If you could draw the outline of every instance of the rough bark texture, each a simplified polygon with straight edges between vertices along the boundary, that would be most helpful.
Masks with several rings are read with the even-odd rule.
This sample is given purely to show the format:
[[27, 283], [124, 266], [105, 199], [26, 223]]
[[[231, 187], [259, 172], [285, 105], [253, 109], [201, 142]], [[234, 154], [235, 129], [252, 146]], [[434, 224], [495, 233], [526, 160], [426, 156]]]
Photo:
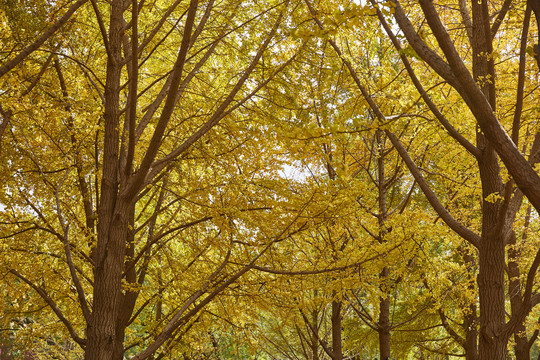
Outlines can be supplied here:
[[311, 312], [311, 317], [313, 322], [313, 326], [316, 331], [312, 331], [311, 334], [310, 340], [311, 359], [314, 360], [319, 360], [319, 343], [317, 334], [318, 332], [318, 325], [319, 313], [316, 309]]
[[[508, 275], [508, 288], [511, 312], [512, 316], [519, 314], [523, 306], [522, 289], [520, 278], [519, 260], [520, 256], [520, 251], [515, 247], [516, 243], [516, 237], [512, 236], [509, 243], [508, 258], [508, 265], [507, 269]], [[532, 344], [530, 344], [527, 336], [525, 324], [521, 321], [516, 327], [513, 334], [514, 340], [514, 353], [516, 360], [530, 360], [530, 348]], [[526, 216], [525, 223], [525, 227], [528, 227], [529, 215]]]
[[[427, 22], [433, 32], [444, 55], [444, 59], [428, 47], [418, 35], [399, 3], [395, 1], [395, 17], [410, 44], [424, 61], [458, 91], [473, 114], [478, 124], [477, 147], [480, 153], [468, 150], [477, 158], [482, 186], [482, 231], [479, 243], [472, 242], [479, 250], [479, 272], [478, 277], [480, 312], [479, 359], [505, 359], [507, 355], [506, 347], [511, 332], [515, 332], [520, 325], [515, 325], [518, 314], [509, 324], [505, 324], [505, 243], [512, 230], [511, 225], [514, 214], [507, 209], [513, 191], [505, 191], [502, 182], [497, 155], [501, 158], [519, 187], [537, 209], [539, 205], [538, 190], [540, 186], [539, 178], [531, 169], [530, 165], [500, 124], [496, 116], [495, 73], [493, 60], [492, 37], [498, 26], [496, 23], [491, 29], [487, 1], [471, 1], [472, 19], [470, 37], [472, 52], [473, 72], [471, 74], [455, 47], [453, 41], [441, 21], [434, 3], [429, 0], [419, 0]], [[502, 21], [509, 3], [505, 2], [506, 9], [501, 9], [497, 16], [497, 21]], [[484, 199], [496, 195], [504, 197], [487, 201]], [[469, 343], [473, 346], [474, 333], [471, 333]], [[521, 306], [518, 312], [522, 314], [525, 306]], [[467, 10], [466, 6], [461, 6], [462, 13]]]
[[[463, 325], [465, 332], [465, 340], [464, 344], [465, 352], [465, 360], [478, 360], [478, 327], [477, 304], [474, 302], [469, 305], [469, 311], [465, 314], [464, 318]], [[475, 260], [471, 255], [465, 252], [463, 258], [468, 267], [471, 274], [474, 274]], [[470, 284], [469, 286], [470, 292], [475, 290], [474, 284]]]
[[120, 114], [119, 104], [120, 78], [122, 63], [121, 54], [121, 45], [123, 34], [123, 1], [113, 1], [111, 7], [111, 18], [109, 30], [109, 41], [110, 51], [107, 63], [107, 74], [105, 92], [105, 108], [104, 117], [105, 127], [103, 157], [103, 175], [101, 185], [101, 194], [98, 212], [99, 217], [97, 246], [93, 255], [95, 264], [94, 275], [94, 281], [93, 312], [87, 328], [88, 343], [85, 353], [85, 360], [122, 360], [118, 356], [114, 359], [112, 354], [118, 353], [117, 334], [117, 319], [122, 293], [121, 281], [125, 251], [124, 245], [126, 240], [128, 224], [127, 216], [129, 207], [133, 205], [126, 201], [122, 201], [117, 197], [118, 185], [119, 118]]
[[[386, 296], [385, 298], [380, 298], [379, 304], [380, 310], [378, 322], [379, 352], [379, 358], [385, 360], [390, 358], [390, 353], [391, 349], [390, 342], [391, 338], [390, 327], [390, 297]], [[385, 281], [388, 277], [388, 269], [384, 268], [380, 275], [380, 279]]]
[[[501, 230], [504, 226], [505, 214], [500, 211], [501, 200], [486, 200], [491, 194], [504, 194], [504, 187], [502, 183], [497, 155], [491, 143], [489, 143], [482, 132], [477, 131], [477, 146], [482, 152], [478, 160], [478, 165], [482, 186], [482, 231], [479, 252], [479, 272], [478, 277], [480, 317], [479, 360], [501, 360], [506, 359], [508, 337], [501, 333], [505, 323], [505, 286], [504, 282], [505, 270], [505, 240]], [[492, 54], [491, 38], [487, 5], [486, 1], [478, 2], [474, 1], [472, 5], [473, 29], [472, 43], [473, 55], [473, 75], [490, 104], [492, 109], [495, 110], [495, 82], [493, 60], [488, 54]]]

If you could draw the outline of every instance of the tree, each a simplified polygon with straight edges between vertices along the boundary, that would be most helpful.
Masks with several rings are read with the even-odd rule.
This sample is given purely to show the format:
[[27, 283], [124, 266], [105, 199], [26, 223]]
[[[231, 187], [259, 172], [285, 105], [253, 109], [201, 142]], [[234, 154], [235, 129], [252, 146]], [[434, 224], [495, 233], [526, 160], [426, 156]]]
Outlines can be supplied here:
[[[226, 355], [231, 348], [246, 355], [250, 344], [230, 345], [253, 323], [259, 324], [257, 309], [273, 319], [261, 327], [273, 332], [264, 337], [254, 331], [253, 338], [267, 340], [288, 356], [340, 359], [361, 353], [358, 339], [370, 332], [352, 315], [356, 314], [377, 334], [381, 358], [410, 352], [466, 356], [468, 360], [504, 359], [512, 336], [516, 359], [527, 360], [537, 338], [539, 243], [531, 234], [538, 228], [540, 181], [537, 171], [539, 141], [535, 95], [540, 60], [530, 24], [533, 13], [540, 28], [540, 7], [537, 1], [407, 2], [286, 1], [282, 2], [122, 0], [22, 1], [2, 0], [0, 83], [0, 253], [3, 277], [0, 286], [10, 292], [2, 301], [9, 340], [23, 338], [37, 356], [53, 357], [68, 349], [86, 359], [132, 359]], [[401, 339], [395, 324], [408, 333], [406, 345], [392, 346], [391, 336]], [[269, 299], [288, 301], [287, 306], [269, 309]], [[296, 316], [285, 320], [287, 310]]]
[[[451, 215], [445, 208], [397, 137], [387, 128], [386, 133], [404, 160], [433, 207], [444, 221], [457, 233], [478, 249], [479, 274], [478, 279], [480, 312], [479, 359], [505, 359], [507, 343], [510, 337], [523, 322], [533, 307], [540, 300], [539, 295], [533, 293], [534, 280], [540, 261], [540, 251], [536, 255], [527, 271], [528, 275], [523, 287], [519, 305], [506, 322], [505, 315], [505, 247], [517, 235], [512, 227], [522, 203], [523, 194], [538, 211], [540, 205], [536, 199], [539, 189], [539, 178], [533, 169], [535, 162], [538, 142], [525, 134], [530, 161], [517, 148], [521, 124], [526, 46], [521, 46], [521, 69], [514, 83], [518, 84], [517, 99], [510, 133], [503, 126], [500, 111], [495, 108], [503, 102], [497, 100], [504, 96], [496, 92], [496, 69], [504, 69], [495, 65], [494, 41], [495, 35], [504, 37], [514, 33], [510, 21], [508, 27], [500, 27], [509, 10], [510, 2], [505, 2], [500, 8], [492, 9], [486, 1], [472, 3], [470, 17], [468, 8], [463, 1], [458, 11], [426, 1], [420, 0], [418, 8], [411, 4], [409, 15], [397, 0], [386, 5], [370, 2], [389, 38], [399, 52], [409, 77], [433, 115], [449, 134], [476, 162], [482, 190], [482, 221], [479, 235]], [[475, 145], [453, 125], [422, 85], [415, 72], [425, 64], [432, 75], [437, 74], [454, 89], [473, 117], [479, 128], [476, 134]], [[385, 114], [385, 110], [377, 102], [362, 83], [351, 61], [345, 55], [333, 39], [332, 45], [349, 70], [360, 91], [379, 121], [384, 124], [390, 123], [393, 115], [399, 119], [403, 114]], [[395, 21], [405, 36], [415, 56], [425, 62], [417, 66], [411, 63], [383, 13], [383, 9], [388, 14], [392, 13]], [[449, 30], [449, 25], [443, 26], [443, 20], [450, 22], [460, 17], [468, 34], [469, 44], [460, 42], [462, 30]], [[417, 30], [413, 24], [414, 20], [420, 13], [427, 21], [428, 29]], [[307, 2], [316, 23], [323, 30], [325, 25], [317, 18], [316, 9]], [[499, 156], [513, 180], [504, 180]], [[435, 40], [441, 52], [434, 50]], [[499, 53], [504, 54], [507, 49], [499, 48]], [[498, 14], [491, 18], [490, 11]], [[519, 190], [513, 188], [514, 180]], [[472, 64], [472, 71], [468, 68], [467, 64]], [[500, 71], [506, 76], [508, 72]]]
[[[295, 216], [277, 214], [272, 229], [265, 225], [268, 212], [280, 201], [269, 184], [263, 192], [257, 179], [270, 180], [276, 170], [261, 158], [248, 162], [234, 157], [251, 159], [250, 150], [237, 154], [235, 148], [258, 144], [265, 135], [245, 118], [250, 115], [248, 103], [253, 96], [294, 59], [295, 47], [268, 53], [285, 39], [278, 27], [288, 15], [286, 3], [245, 7], [242, 2], [144, 2], [116, 0], [108, 3], [77, 1], [60, 20], [2, 65], [3, 81], [16, 85], [2, 98], [3, 129], [9, 128], [9, 152], [5, 152], [1, 163], [13, 177], [4, 184], [2, 202], [2, 238], [10, 240], [7, 250], [22, 254], [5, 262], [10, 273], [37, 293], [65, 327], [70, 336], [84, 351], [85, 359], [122, 359], [126, 354], [137, 360], [151, 357], [161, 348], [170, 349], [200, 316], [201, 310], [226, 288], [251, 269], [257, 259], [275, 243], [295, 232]], [[41, 263], [41, 274], [32, 271], [31, 262]], [[160, 307], [159, 316], [148, 310], [153, 306]], [[38, 236], [44, 240], [39, 244], [31, 240]], [[9, 26], [18, 26], [15, 17]]]

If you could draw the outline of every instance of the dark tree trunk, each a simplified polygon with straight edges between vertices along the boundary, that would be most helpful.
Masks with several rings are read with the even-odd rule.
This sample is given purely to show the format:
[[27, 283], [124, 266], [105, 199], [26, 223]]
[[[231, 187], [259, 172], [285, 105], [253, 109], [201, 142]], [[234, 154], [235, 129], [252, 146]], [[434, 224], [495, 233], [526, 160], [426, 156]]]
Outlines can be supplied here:
[[342, 345], [342, 318], [341, 314], [342, 302], [335, 300], [332, 303], [332, 314], [331, 318], [332, 330], [332, 348], [333, 360], [343, 360]]
[[501, 236], [493, 235], [484, 237], [479, 254], [479, 266], [480, 268], [478, 278], [480, 306], [480, 326], [479, 349], [479, 360], [502, 360], [506, 359], [508, 338], [500, 333], [505, 324], [504, 273], [504, 244]]
[[[515, 236], [512, 236], [511, 240], [509, 243], [510, 247], [508, 251], [508, 288], [512, 315], [518, 314], [520, 312], [523, 305], [521, 285], [520, 276], [520, 272], [518, 263], [519, 259], [519, 251], [515, 248], [516, 242]], [[524, 323], [519, 323], [514, 331], [514, 352], [516, 360], [530, 360], [530, 347]]]
[[[380, 297], [379, 306], [379, 319], [377, 324], [378, 326], [379, 348], [379, 358], [383, 360], [390, 359], [390, 349], [391, 351], [390, 342], [391, 338], [390, 329], [390, 298], [388, 295], [384, 298]], [[380, 276], [381, 281], [386, 282], [388, 278], [388, 268], [385, 267], [381, 273]], [[383, 283], [382, 289], [386, 289], [386, 285]], [[387, 294], [389, 293], [385, 291]]]
[[[316, 331], [312, 331], [311, 336], [310, 348], [311, 350], [312, 360], [319, 360], [319, 354], [318, 350], [319, 350], [318, 331], [319, 313], [316, 309], [311, 312], [311, 315], [313, 323], [313, 327]], [[317, 290], [315, 290], [315, 295], [317, 294]]]
[[[379, 317], [377, 325], [378, 329], [379, 345], [379, 358], [385, 360], [390, 358], [390, 305], [389, 274], [390, 272], [388, 267], [384, 267], [379, 276], [381, 292], [387, 296], [379, 298]], [[386, 150], [385, 145], [386, 141], [383, 130], [377, 130], [375, 136], [377, 148], [377, 170], [378, 206], [379, 243], [383, 243], [386, 241], [385, 236], [387, 232], [386, 226], [387, 216], [387, 211], [385, 163], [385, 154]]]
[[[501, 199], [488, 199], [491, 196], [504, 194], [504, 187], [502, 183], [497, 155], [491, 144], [487, 141], [482, 132], [477, 131], [477, 146], [481, 151], [478, 164], [482, 186], [482, 227], [481, 240], [479, 248], [479, 271], [478, 278], [480, 313], [479, 360], [506, 360], [508, 337], [502, 333], [505, 322], [505, 246], [503, 232], [504, 228], [505, 214], [500, 211]], [[473, 63], [473, 75], [490, 104], [492, 109], [496, 109], [494, 63], [492, 57], [488, 55], [493, 53], [488, 9], [485, 1], [480, 2], [472, 1], [472, 7], [473, 29], [472, 33]]]
[[123, 33], [123, 1], [112, 1], [109, 34], [109, 46], [110, 52], [108, 56], [106, 85], [104, 94], [105, 100], [104, 125], [105, 123], [103, 162], [103, 172], [101, 184], [101, 194], [98, 211], [99, 220], [98, 225], [98, 237], [97, 246], [92, 255], [95, 263], [94, 276], [94, 291], [92, 316], [88, 324], [87, 333], [87, 344], [85, 352], [85, 360], [121, 360], [118, 356], [114, 359], [113, 354], [118, 353], [117, 319], [122, 298], [122, 289], [121, 280], [122, 276], [128, 225], [129, 203], [123, 202], [118, 199], [119, 133], [119, 120], [120, 114], [119, 105], [120, 79], [122, 63], [121, 54], [121, 48]]
[[472, 304], [469, 308], [469, 313], [464, 316], [465, 339], [465, 350], [466, 354], [465, 359], [468, 360], [478, 360], [478, 338], [477, 317], [476, 313], [477, 309], [476, 305]]

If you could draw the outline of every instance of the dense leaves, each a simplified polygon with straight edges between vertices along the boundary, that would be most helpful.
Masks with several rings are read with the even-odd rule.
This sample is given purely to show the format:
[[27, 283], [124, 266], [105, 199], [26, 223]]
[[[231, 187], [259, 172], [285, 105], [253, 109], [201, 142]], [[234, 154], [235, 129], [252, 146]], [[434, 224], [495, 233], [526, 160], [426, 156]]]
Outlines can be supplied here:
[[538, 354], [538, 292], [539, 242], [537, 238], [540, 183], [538, 176], [538, 26], [540, 9], [535, 1], [321, 1], [147, 1], [112, 0], [46, 1], [0, 0], [0, 289], [0, 358], [133, 359], [302, 359], [427, 358], [506, 359], [528, 360]]

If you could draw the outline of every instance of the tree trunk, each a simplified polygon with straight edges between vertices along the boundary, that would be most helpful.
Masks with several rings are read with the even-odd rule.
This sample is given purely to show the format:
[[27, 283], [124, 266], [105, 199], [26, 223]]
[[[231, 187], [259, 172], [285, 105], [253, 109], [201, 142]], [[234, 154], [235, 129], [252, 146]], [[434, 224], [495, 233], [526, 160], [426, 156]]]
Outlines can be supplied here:
[[[316, 331], [312, 331], [311, 338], [311, 343], [309, 344], [311, 349], [312, 355], [311, 359], [314, 360], [319, 360], [319, 354], [318, 349], [319, 351], [318, 330], [319, 314], [317, 310], [315, 308], [311, 313], [313, 323], [313, 327]], [[315, 296], [317, 296], [317, 290], [315, 290]]]
[[[379, 344], [379, 359], [385, 360], [390, 358], [390, 302], [389, 279], [389, 268], [385, 266], [379, 275], [381, 293], [386, 295], [379, 299], [379, 319], [377, 324], [378, 328]], [[384, 132], [378, 129], [375, 135], [377, 150], [377, 170], [378, 204], [379, 241], [381, 244], [386, 242], [385, 236], [387, 232], [386, 226], [387, 216], [386, 186], [385, 163], [385, 143]]]
[[[469, 305], [469, 311], [464, 315], [463, 326], [465, 333], [465, 340], [464, 344], [465, 348], [465, 360], [478, 360], [478, 328], [477, 305], [475, 301]], [[476, 262], [475, 258], [464, 248], [460, 247], [459, 249], [469, 273], [471, 276], [475, 276]], [[467, 288], [472, 292], [475, 292], [476, 288], [475, 284], [471, 281]]]
[[331, 318], [332, 328], [332, 348], [333, 360], [343, 360], [342, 345], [342, 334], [341, 326], [342, 328], [341, 322], [342, 318], [341, 317], [341, 313], [342, 301], [333, 300], [332, 303], [332, 314]]
[[[508, 290], [510, 299], [511, 311], [512, 315], [519, 313], [523, 304], [520, 277], [520, 272], [518, 263], [519, 259], [519, 251], [515, 248], [516, 242], [516, 237], [513, 235], [509, 243], [510, 247], [508, 251], [508, 275], [509, 281]], [[526, 332], [526, 326], [521, 322], [516, 328], [514, 332], [514, 352], [516, 360], [530, 360], [530, 348]]]
[[125, 255], [125, 244], [128, 233], [128, 226], [129, 204], [118, 199], [119, 182], [118, 178], [119, 158], [119, 121], [120, 113], [119, 106], [120, 80], [122, 63], [121, 50], [123, 31], [123, 2], [117, 0], [112, 2], [109, 32], [109, 50], [107, 65], [107, 74], [105, 90], [103, 169], [101, 185], [101, 194], [98, 211], [99, 218], [97, 244], [92, 255], [94, 262], [94, 283], [92, 316], [87, 326], [87, 345], [85, 351], [85, 360], [121, 360], [121, 357], [112, 357], [119, 352], [117, 321], [122, 298], [122, 286], [121, 282]]
[[[505, 246], [503, 233], [504, 227], [505, 214], [500, 211], [501, 199], [489, 199], [490, 195], [504, 195], [504, 187], [501, 179], [498, 159], [494, 149], [484, 136], [483, 132], [477, 130], [477, 146], [482, 152], [478, 159], [478, 164], [482, 186], [482, 227], [481, 242], [479, 246], [479, 271], [478, 278], [480, 314], [479, 360], [506, 360], [508, 337], [502, 334], [502, 329], [505, 324], [505, 286], [504, 282], [505, 270]], [[472, 1], [473, 28], [472, 35], [473, 75], [494, 111], [496, 107], [495, 86], [495, 75], [493, 57], [488, 56], [493, 53], [488, 6], [485, 1]]]
[[[390, 331], [390, 297], [388, 296], [388, 291], [384, 291], [387, 295], [385, 298], [380, 298], [379, 304], [380, 310], [378, 324], [379, 350], [379, 359], [384, 360], [390, 359], [390, 338], [391, 340]], [[382, 288], [386, 290], [387, 286], [383, 283], [388, 279], [388, 268], [385, 267], [381, 273], [380, 278], [383, 284]]]
[[507, 344], [508, 338], [500, 333], [505, 323], [504, 275], [504, 245], [500, 236], [494, 235], [490, 238], [484, 236], [479, 256], [479, 264], [480, 268], [478, 278], [480, 306], [480, 327], [479, 350], [479, 360], [505, 360], [507, 352]]
[[123, 333], [123, 329], [116, 328], [118, 324], [117, 319], [120, 308], [120, 304], [122, 297], [122, 286], [121, 282], [124, 257], [124, 247], [122, 246], [125, 240], [125, 232], [123, 231], [122, 220], [119, 219], [113, 222], [110, 236], [106, 239], [108, 244], [103, 257], [97, 259], [102, 260], [97, 264], [94, 274], [94, 304], [92, 317], [88, 325], [88, 342], [85, 354], [85, 360], [122, 360], [123, 352], [118, 356], [120, 337], [123, 343], [123, 336], [119, 337], [119, 333]]
[[479, 360], [506, 360], [508, 336], [501, 333], [505, 323], [505, 284], [504, 280], [505, 272], [505, 246], [503, 230], [505, 217], [500, 210], [501, 200], [491, 201], [484, 200], [491, 194], [504, 192], [496, 153], [480, 132], [477, 141], [479, 148], [483, 149], [482, 155], [479, 161], [480, 176], [482, 181], [482, 227], [481, 242], [479, 248], [479, 268], [478, 281], [480, 310], [479, 355]]
[[469, 308], [469, 313], [465, 315], [463, 324], [465, 329], [465, 360], [478, 360], [478, 339], [477, 316], [477, 308], [476, 304], [471, 304]]

